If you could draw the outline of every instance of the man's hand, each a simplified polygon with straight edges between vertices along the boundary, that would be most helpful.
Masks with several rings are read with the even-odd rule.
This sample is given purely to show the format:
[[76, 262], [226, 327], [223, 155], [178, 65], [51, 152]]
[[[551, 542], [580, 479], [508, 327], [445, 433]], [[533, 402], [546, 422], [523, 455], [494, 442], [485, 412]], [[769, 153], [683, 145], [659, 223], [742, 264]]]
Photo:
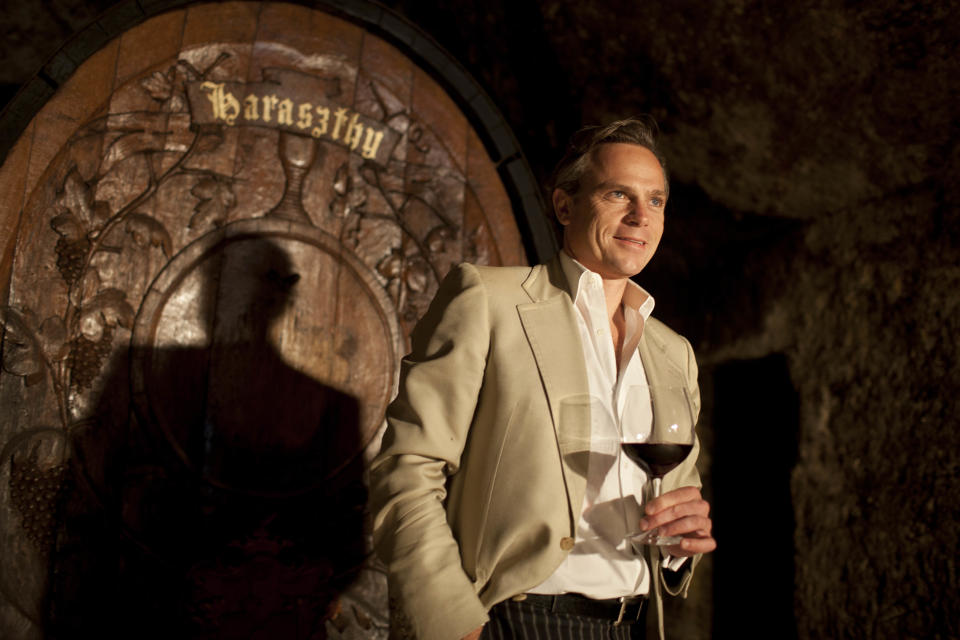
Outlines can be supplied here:
[[460, 640], [477, 640], [482, 632], [483, 628], [483, 625], [480, 626]]
[[644, 531], [660, 527], [660, 535], [681, 535], [685, 538], [678, 544], [666, 547], [665, 551], [675, 557], [685, 557], [713, 551], [716, 547], [716, 542], [712, 536], [712, 521], [709, 516], [710, 505], [702, 498], [699, 488], [694, 487], [683, 487], [664, 494], [646, 504], [645, 509], [646, 516], [640, 520], [640, 528]]

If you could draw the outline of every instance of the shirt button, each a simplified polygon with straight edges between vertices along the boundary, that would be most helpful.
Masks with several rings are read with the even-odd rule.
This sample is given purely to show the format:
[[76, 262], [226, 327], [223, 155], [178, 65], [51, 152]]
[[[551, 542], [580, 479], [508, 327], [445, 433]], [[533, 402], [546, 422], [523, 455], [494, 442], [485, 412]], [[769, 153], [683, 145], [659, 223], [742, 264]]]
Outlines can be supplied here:
[[560, 546], [562, 550], [567, 551], [571, 550], [574, 546], [574, 538], [570, 537], [565, 537], [560, 540]]

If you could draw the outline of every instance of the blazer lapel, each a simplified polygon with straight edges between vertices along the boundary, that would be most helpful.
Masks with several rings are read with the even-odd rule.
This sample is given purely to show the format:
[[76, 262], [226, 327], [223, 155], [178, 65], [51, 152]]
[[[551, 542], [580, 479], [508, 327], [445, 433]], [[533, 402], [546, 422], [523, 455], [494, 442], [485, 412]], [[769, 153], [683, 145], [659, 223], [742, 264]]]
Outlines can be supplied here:
[[659, 386], [676, 386], [681, 387], [685, 386], [685, 377], [679, 366], [667, 357], [665, 343], [652, 331], [653, 327], [649, 324], [645, 328], [637, 347], [648, 383], [654, 390]]
[[548, 264], [535, 268], [522, 286], [533, 301], [517, 307], [523, 328], [535, 358], [543, 387], [550, 408], [551, 418], [556, 435], [570, 507], [571, 526], [575, 529], [586, 487], [587, 462], [591, 435], [589, 387], [574, 307], [573, 309], [559, 262], [556, 258]]

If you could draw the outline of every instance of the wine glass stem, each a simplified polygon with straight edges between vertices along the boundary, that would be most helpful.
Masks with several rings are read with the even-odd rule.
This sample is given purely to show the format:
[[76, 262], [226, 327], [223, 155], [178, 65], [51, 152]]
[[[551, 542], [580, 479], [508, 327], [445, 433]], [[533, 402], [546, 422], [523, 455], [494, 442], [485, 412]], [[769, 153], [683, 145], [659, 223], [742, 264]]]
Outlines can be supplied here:
[[662, 479], [658, 477], [654, 477], [652, 480], [652, 485], [651, 498], [654, 499], [660, 497], [661, 493], [661, 483]]

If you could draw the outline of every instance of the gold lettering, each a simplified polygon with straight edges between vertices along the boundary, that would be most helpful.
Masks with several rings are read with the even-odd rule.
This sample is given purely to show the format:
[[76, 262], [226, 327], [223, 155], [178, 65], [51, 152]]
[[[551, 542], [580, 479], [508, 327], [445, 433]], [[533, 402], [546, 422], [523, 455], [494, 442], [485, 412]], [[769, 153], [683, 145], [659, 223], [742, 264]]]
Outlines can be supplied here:
[[347, 108], [341, 107], [334, 112], [335, 120], [334, 127], [331, 136], [331, 140], [337, 140], [339, 136], [340, 130], [342, 125], [346, 119]]
[[202, 89], [208, 91], [208, 97], [211, 102], [214, 118], [222, 120], [228, 125], [233, 125], [236, 118], [240, 112], [240, 106], [238, 101], [231, 93], [224, 90], [224, 83], [215, 83], [208, 81], [201, 85]]
[[362, 147], [361, 154], [364, 158], [373, 159], [376, 157], [378, 149], [384, 135], [383, 131], [377, 131], [371, 127], [367, 127], [366, 132], [366, 138]]
[[246, 120], [255, 121], [259, 119], [258, 106], [258, 96], [251, 94], [245, 97], [244, 101], [245, 105], [244, 110], [244, 117]]
[[276, 107], [279, 101], [276, 95], [271, 94], [271, 95], [262, 97], [263, 115], [263, 122], [271, 122], [271, 112], [274, 107]]
[[305, 129], [311, 126], [312, 122], [312, 116], [311, 112], [312, 106], [310, 103], [303, 103], [299, 105], [298, 114], [299, 117], [296, 126], [301, 129]]
[[346, 133], [344, 138], [344, 142], [349, 145], [351, 150], [355, 150], [360, 142], [364, 126], [357, 122], [359, 114], [354, 112], [348, 124]]
[[316, 112], [318, 119], [318, 126], [314, 127], [311, 133], [313, 137], [318, 138], [327, 133], [330, 112], [328, 108], [323, 106], [316, 106]]
[[277, 118], [278, 120], [278, 124], [283, 125], [292, 126], [293, 122], [292, 118], [293, 104], [289, 97], [279, 102], [278, 114]]

